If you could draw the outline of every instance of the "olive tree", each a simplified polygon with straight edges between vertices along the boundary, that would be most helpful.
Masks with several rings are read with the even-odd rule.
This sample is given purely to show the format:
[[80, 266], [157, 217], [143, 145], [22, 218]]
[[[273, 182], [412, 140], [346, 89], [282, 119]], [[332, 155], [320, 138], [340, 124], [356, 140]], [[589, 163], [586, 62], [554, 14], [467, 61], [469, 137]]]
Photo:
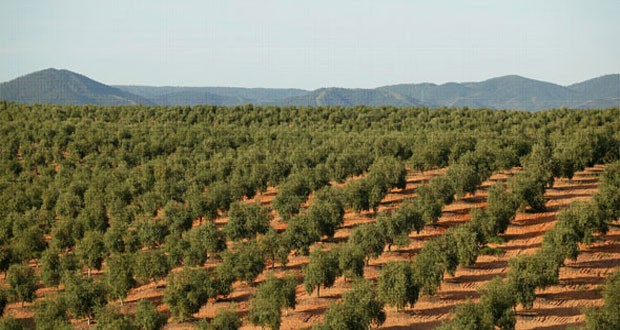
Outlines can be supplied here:
[[36, 330], [54, 330], [58, 329], [65, 330], [71, 330], [72, 328], [67, 315], [67, 306], [62, 296], [56, 296], [52, 297], [46, 297], [46, 299], [39, 301], [35, 304], [35, 316], [34, 318]]
[[208, 256], [213, 255], [222, 251], [226, 248], [225, 241], [223, 235], [212, 222], [207, 222], [199, 226], [195, 227], [188, 231], [184, 237], [188, 243], [188, 247], [185, 251], [184, 259], [186, 264], [194, 266], [202, 265], [207, 260]]
[[166, 255], [159, 249], [157, 250], [138, 251], [133, 257], [132, 271], [135, 275], [136, 279], [143, 284], [147, 284], [151, 280], [156, 284], [167, 276], [170, 271], [171, 267], [166, 258]]
[[229, 240], [235, 241], [243, 239], [252, 239], [258, 234], [265, 234], [269, 228], [269, 224], [272, 217], [269, 210], [257, 203], [236, 202], [231, 205], [228, 214], [228, 221], [225, 226], [224, 229], [226, 236]]
[[351, 244], [358, 246], [363, 252], [368, 265], [370, 258], [378, 258], [381, 254], [385, 246], [385, 239], [384, 234], [381, 230], [380, 227], [375, 224], [363, 224], [354, 229], [349, 238]]
[[105, 246], [103, 240], [103, 235], [97, 231], [88, 231], [80, 241], [76, 244], [75, 251], [75, 255], [88, 270], [88, 276], [90, 276], [92, 269], [101, 269], [101, 266], [106, 253]]
[[602, 289], [602, 293], [604, 305], [599, 307], [594, 307], [586, 310], [586, 317], [585, 328], [586, 330], [605, 329], [616, 329], [620, 327], [620, 270], [616, 269], [615, 272], [608, 276]]
[[386, 304], [396, 307], [398, 311], [408, 305], [412, 307], [418, 299], [419, 291], [418, 285], [414, 280], [412, 264], [408, 261], [387, 262], [382, 268], [379, 279], [378, 290], [379, 295]]
[[34, 300], [37, 286], [35, 273], [33, 269], [27, 265], [21, 264], [12, 264], [7, 271], [6, 280], [9, 286], [9, 293], [14, 301], [20, 301], [23, 308], [24, 302], [30, 302]]
[[315, 249], [310, 255], [309, 263], [304, 269], [304, 285], [307, 293], [310, 294], [316, 289], [318, 298], [320, 295], [320, 287], [332, 287], [340, 271], [338, 261], [338, 257], [335, 252], [327, 251], [323, 251], [320, 249]]
[[353, 286], [351, 290], [344, 294], [342, 302], [330, 304], [324, 316], [323, 322], [315, 325], [312, 329], [319, 330], [336, 330], [340, 329], [361, 330], [368, 330], [372, 325], [379, 326], [384, 323], [386, 317], [383, 304], [377, 297], [377, 294], [368, 281], [360, 279]]
[[86, 317], [88, 325], [95, 314], [96, 307], [102, 306], [106, 303], [104, 286], [100, 283], [95, 281], [91, 278], [84, 279], [73, 273], [65, 273], [62, 279], [62, 283], [65, 287], [63, 294], [63, 298], [67, 305], [69, 312], [75, 317]]
[[137, 306], [133, 323], [136, 329], [141, 330], [158, 330], [163, 328], [167, 322], [166, 316], [158, 311], [155, 305], [151, 302], [142, 298], [138, 303]]
[[211, 281], [206, 270], [202, 269], [198, 269], [184, 268], [181, 272], [175, 273], [170, 275], [164, 296], [164, 301], [170, 308], [171, 314], [180, 321], [189, 320], [200, 308], [200, 307], [208, 301], [209, 297], [213, 295], [213, 289]]
[[134, 261], [131, 255], [123, 254], [115, 254], [106, 259], [105, 283], [107, 286], [107, 291], [111, 298], [120, 300], [121, 306], [123, 305], [123, 299], [125, 299], [129, 290], [136, 286], [136, 282], [133, 275], [133, 266]]

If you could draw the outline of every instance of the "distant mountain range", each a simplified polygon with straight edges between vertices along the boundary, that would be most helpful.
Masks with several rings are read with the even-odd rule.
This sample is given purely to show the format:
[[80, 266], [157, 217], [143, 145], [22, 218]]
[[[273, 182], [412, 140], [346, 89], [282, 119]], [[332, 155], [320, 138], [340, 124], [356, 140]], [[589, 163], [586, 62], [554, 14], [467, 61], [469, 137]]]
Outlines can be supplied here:
[[393, 85], [370, 89], [324, 88], [311, 91], [299, 89], [208, 87], [161, 87], [121, 85], [109, 86], [68, 70], [46, 69], [0, 84], [0, 100], [24, 103], [125, 105], [141, 104], [146, 105], [192, 105], [205, 104], [231, 106], [251, 103], [259, 105], [306, 106], [354, 106], [358, 105], [385, 106], [470, 107], [474, 108], [538, 110], [564, 107], [573, 108], [597, 108], [620, 107], [620, 74], [607, 75], [571, 85], [564, 86], [513, 75], [494, 78], [480, 82], [434, 84], [430, 83]]

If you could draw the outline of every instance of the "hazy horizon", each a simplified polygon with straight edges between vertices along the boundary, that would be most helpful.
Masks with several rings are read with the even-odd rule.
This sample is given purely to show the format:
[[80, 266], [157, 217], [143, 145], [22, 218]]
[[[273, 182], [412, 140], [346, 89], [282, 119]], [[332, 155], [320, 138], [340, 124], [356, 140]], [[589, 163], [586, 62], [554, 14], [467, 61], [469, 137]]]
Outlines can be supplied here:
[[114, 2], [52, 1], [42, 3], [12, 0], [0, 2], [0, 9], [8, 17], [0, 23], [3, 33], [0, 37], [0, 81], [7, 81], [32, 72], [48, 68], [67, 69], [111, 85], [256, 87], [316, 89], [323, 87], [369, 88], [402, 83], [435, 83], [480, 81], [499, 76], [514, 75], [565, 85], [620, 71], [620, 44], [616, 41], [620, 28], [616, 18], [620, 11], [620, 2], [616, 1], [546, 1], [439, 1], [428, 3], [417, 1], [341, 1], [334, 3], [326, 1], [300, 2], [274, 1], [258, 2], [246, 1], [158, 1]]

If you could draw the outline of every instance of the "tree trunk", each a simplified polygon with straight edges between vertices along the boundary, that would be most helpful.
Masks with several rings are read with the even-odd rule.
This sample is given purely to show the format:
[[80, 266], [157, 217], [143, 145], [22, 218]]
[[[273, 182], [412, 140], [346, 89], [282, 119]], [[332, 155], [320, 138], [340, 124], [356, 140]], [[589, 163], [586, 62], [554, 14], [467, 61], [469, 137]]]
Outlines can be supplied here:
[[123, 298], [121, 298], [123, 297], [119, 298], [121, 306], [124, 306]]
[[318, 285], [317, 288], [317, 298], [320, 297], [320, 285]]
[[87, 270], [87, 274], [90, 279], [91, 276], [91, 270], [89, 267]]
[[87, 319], [87, 325], [90, 325], [90, 320], [91, 322], [90, 317], [91, 316], [88, 316]]

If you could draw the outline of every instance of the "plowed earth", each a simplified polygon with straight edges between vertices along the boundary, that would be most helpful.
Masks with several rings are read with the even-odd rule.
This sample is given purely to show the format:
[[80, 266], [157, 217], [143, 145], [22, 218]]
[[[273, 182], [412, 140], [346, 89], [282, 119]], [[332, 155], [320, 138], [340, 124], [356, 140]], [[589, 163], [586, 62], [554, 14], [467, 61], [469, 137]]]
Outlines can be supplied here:
[[[540, 247], [544, 233], [555, 225], [557, 212], [576, 200], [588, 200], [597, 190], [599, 174], [603, 171], [603, 166], [594, 166], [576, 174], [572, 180], [558, 179], [553, 188], [546, 191], [547, 211], [542, 213], [519, 213], [504, 235], [505, 243], [490, 245], [505, 252], [499, 256], [480, 255], [472, 268], [459, 267], [454, 276], [446, 275], [436, 296], [421, 296], [414, 308], [399, 311], [386, 306], [387, 319], [380, 329], [431, 329], [451, 318], [453, 309], [468, 298], [476, 302], [479, 296], [476, 291], [495, 276], [506, 276], [508, 269], [508, 260], [516, 255], [533, 253]], [[620, 265], [620, 227], [614, 226], [592, 246], [580, 246], [581, 253], [576, 261], [569, 260], [561, 270], [559, 284], [537, 292], [537, 298], [532, 309], [528, 310], [517, 309], [517, 329], [561, 329], [584, 322], [583, 308], [603, 304], [598, 288], [608, 273]], [[427, 227], [418, 234], [411, 233], [409, 245], [402, 247], [392, 247], [392, 251], [385, 251], [378, 259], [372, 260], [365, 270], [365, 278], [376, 280], [382, 265], [389, 260], [412, 260], [426, 241], [443, 233], [447, 228], [461, 224], [469, 220], [469, 213], [472, 208], [486, 206], [487, 187], [499, 181], [504, 181], [519, 169], [495, 174], [480, 187], [476, 194], [462, 198], [445, 207], [437, 227]], [[329, 304], [338, 301], [345, 292], [350, 289], [350, 284], [339, 278], [333, 288], [322, 288], [320, 298], [306, 293], [302, 284], [303, 267], [308, 261], [308, 257], [292, 255], [286, 268], [277, 263], [274, 270], [269, 263], [265, 272], [257, 278], [257, 283], [263, 280], [266, 273], [272, 271], [277, 277], [289, 272], [298, 275], [300, 282], [297, 288], [297, 308], [283, 315], [281, 329], [305, 329], [320, 321]], [[255, 287], [244, 283], [235, 283], [233, 293], [228, 297], [215, 301], [211, 300], [195, 314], [196, 318], [214, 317], [220, 308], [234, 307], [245, 317]], [[415, 189], [433, 177], [442, 174], [443, 170], [424, 172], [409, 172], [406, 189], [394, 189], [383, 201], [379, 211], [398, 207], [403, 198], [415, 196]], [[166, 284], [162, 282], [157, 287], [152, 283], [131, 290], [121, 310], [132, 314], [139, 299], [148, 299], [157, 304], [159, 310], [168, 312], [168, 307], [162, 302]], [[350, 211], [345, 214], [345, 223], [336, 233], [334, 239], [320, 242], [327, 248], [346, 241], [351, 230], [360, 224], [375, 221], [370, 213], [358, 214]], [[33, 312], [32, 303], [21, 307], [19, 303], [8, 304], [5, 313], [32, 324]], [[263, 205], [269, 205], [277, 192], [271, 188], [266, 192], [256, 197]], [[193, 329], [193, 323], [176, 323], [171, 317], [166, 329]], [[37, 300], [56, 292], [56, 288], [40, 288], [37, 292]], [[276, 217], [271, 224], [277, 229], [283, 230], [287, 225]], [[88, 328], [85, 320], [72, 320], [77, 329]], [[217, 226], [223, 226], [227, 219], [223, 217], [216, 221]], [[209, 261], [205, 267], [210, 268], [217, 266], [217, 261]], [[242, 329], [256, 329], [252, 325], [245, 322]], [[0, 279], [0, 285], [6, 286], [5, 279]]]

